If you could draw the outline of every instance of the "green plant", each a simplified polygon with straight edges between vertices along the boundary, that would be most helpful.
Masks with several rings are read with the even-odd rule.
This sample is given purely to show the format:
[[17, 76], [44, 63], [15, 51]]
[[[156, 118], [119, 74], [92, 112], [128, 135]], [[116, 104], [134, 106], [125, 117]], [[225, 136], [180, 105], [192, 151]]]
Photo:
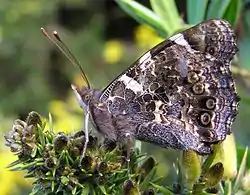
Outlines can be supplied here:
[[[82, 159], [82, 152], [85, 139], [84, 131], [79, 131], [69, 134], [61, 132], [55, 134], [52, 130], [52, 118], [49, 122], [50, 126], [46, 128], [46, 120], [41, 118], [39, 114], [35, 112], [30, 112], [25, 122], [19, 119], [15, 120], [11, 131], [5, 136], [6, 144], [14, 154], [15, 153], [19, 159], [9, 165], [12, 171], [26, 171], [25, 178], [34, 178], [32, 194], [133, 194], [150, 194], [154, 193], [163, 194], [208, 194], [214, 192], [222, 194], [230, 194], [250, 190], [249, 186], [245, 186], [246, 190], [240, 185], [245, 178], [247, 151], [246, 149], [236, 177], [233, 150], [230, 157], [226, 157], [229, 148], [223, 143], [214, 146], [214, 153], [207, 157], [202, 157], [191, 151], [182, 151], [180, 157], [175, 164], [177, 180], [173, 182], [172, 187], [158, 184], [161, 179], [156, 177], [157, 164], [153, 158], [141, 153], [138, 148], [133, 148], [130, 153], [130, 161], [126, 161], [127, 155], [127, 151], [122, 147], [113, 142], [105, 141], [100, 145], [96, 137], [91, 136], [86, 154]], [[230, 161], [229, 165], [225, 167], [225, 160]], [[231, 140], [229, 144], [234, 144]]]
[[[246, 194], [250, 193], [250, 186], [247, 181], [249, 177], [247, 162], [247, 155], [248, 149], [236, 149], [234, 141], [231, 136], [225, 141], [214, 146], [214, 153], [209, 156], [200, 156], [192, 151], [186, 151], [180, 152], [180, 156], [175, 163], [176, 180], [169, 184], [162, 184], [161, 179], [156, 176], [157, 164], [153, 158], [141, 153], [140, 149], [134, 147], [130, 155], [130, 161], [126, 161], [126, 152], [122, 147], [106, 142], [100, 144], [96, 137], [91, 136], [87, 154], [81, 162], [81, 152], [85, 138], [84, 133], [81, 131], [70, 134], [60, 133], [55, 134], [52, 130], [53, 123], [51, 117], [49, 121], [50, 127], [46, 128], [46, 121], [40, 117], [37, 113], [31, 111], [26, 121], [16, 120], [11, 131], [5, 137], [7, 146], [18, 156], [18, 160], [9, 165], [12, 171], [22, 170], [27, 172], [26, 177], [30, 177], [34, 179], [34, 187], [31, 194], [127, 194], [234, 194]], [[174, 1], [170, 0], [150, 0], [153, 11], [134, 1], [126, 0], [116, 0], [117, 3], [128, 13], [138, 21], [149, 25], [163, 37], [169, 36], [194, 24], [208, 18], [224, 18], [228, 20], [233, 24], [236, 24], [241, 7], [241, 1], [220, 1], [214, 0], [209, 5], [207, 1], [192, 0], [188, 1], [188, 24], [185, 24], [177, 10]], [[250, 77], [248, 71], [237, 68], [233, 68], [233, 73]], [[243, 156], [238, 165], [238, 172], [236, 161], [236, 151]], [[232, 148], [228, 148], [228, 143]]]
[[46, 129], [46, 121], [41, 118], [39, 114], [35, 112], [31, 112], [25, 121], [15, 120], [11, 131], [5, 137], [7, 146], [18, 156], [18, 160], [9, 165], [12, 171], [26, 171], [26, 178], [34, 178], [32, 194], [121, 194], [122, 190], [127, 191], [147, 191], [149, 182], [153, 182], [156, 163], [152, 157], [148, 157], [144, 154], [140, 153], [138, 149], [135, 149], [130, 152], [130, 161], [126, 161], [126, 152], [123, 148], [116, 146], [116, 143], [106, 141], [100, 145], [96, 137], [90, 136], [90, 140], [86, 154], [83, 158], [81, 158], [85, 137], [84, 132], [80, 131], [69, 134], [61, 133], [55, 133], [51, 130], [52, 126]]

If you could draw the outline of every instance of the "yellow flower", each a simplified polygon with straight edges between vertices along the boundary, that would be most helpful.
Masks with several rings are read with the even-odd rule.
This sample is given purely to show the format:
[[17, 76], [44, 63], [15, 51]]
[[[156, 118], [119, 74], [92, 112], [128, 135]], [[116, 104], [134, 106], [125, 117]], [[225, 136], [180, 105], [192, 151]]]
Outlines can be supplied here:
[[164, 39], [158, 36], [154, 30], [150, 27], [146, 25], [139, 25], [135, 30], [135, 41], [138, 46], [144, 49], [148, 49], [151, 48], [157, 44], [163, 41]]
[[213, 145], [214, 152], [207, 158], [211, 158], [213, 161], [212, 163], [213, 165], [219, 162], [223, 164], [224, 170], [224, 179], [232, 179], [236, 176], [237, 172], [237, 153], [236, 146], [233, 133], [227, 136], [225, 140], [217, 144]]
[[[68, 132], [74, 130], [78, 130], [82, 128], [83, 126], [83, 117], [80, 117], [79, 115], [73, 114], [75, 110], [74, 111], [74, 106], [70, 105], [68, 101], [66, 102], [65, 102], [58, 100], [53, 100], [49, 105], [49, 110], [52, 116], [53, 124], [53, 130], [55, 131], [59, 131]], [[77, 104], [77, 103], [75, 100], [75, 104]], [[84, 113], [82, 113], [82, 116], [83, 116]]]
[[17, 160], [17, 157], [13, 155], [13, 153], [6, 151], [2, 150], [0, 153], [0, 160], [1, 158], [0, 165], [0, 184], [1, 194], [4, 195], [9, 195], [17, 192], [18, 189], [22, 187], [23, 189], [23, 187], [27, 188], [27, 187], [31, 188], [31, 181], [23, 178], [24, 176], [22, 172], [17, 172], [11, 171], [7, 168], [5, 167], [9, 166], [7, 165], [16, 160]]
[[[79, 88], [81, 88], [85, 86], [86, 88], [87, 84], [86, 82], [83, 78], [82, 73], [80, 73], [76, 75], [73, 80], [72, 84], [78, 87]], [[73, 93], [74, 94], [72, 89], [70, 92], [70, 97]], [[88, 75], [86, 75], [86, 76], [88, 80]]]
[[104, 59], [107, 63], [112, 64], [116, 63], [120, 61], [124, 52], [124, 48], [121, 42], [117, 40], [110, 40], [108, 41], [107, 41], [104, 47], [103, 55]]
[[234, 138], [234, 134], [233, 133], [229, 135], [228, 135], [224, 141], [222, 142], [222, 146], [224, 150], [224, 158], [222, 162], [225, 169], [224, 174], [224, 178], [227, 179], [231, 179], [235, 178], [235, 177], [237, 173], [237, 153], [235, 140]]

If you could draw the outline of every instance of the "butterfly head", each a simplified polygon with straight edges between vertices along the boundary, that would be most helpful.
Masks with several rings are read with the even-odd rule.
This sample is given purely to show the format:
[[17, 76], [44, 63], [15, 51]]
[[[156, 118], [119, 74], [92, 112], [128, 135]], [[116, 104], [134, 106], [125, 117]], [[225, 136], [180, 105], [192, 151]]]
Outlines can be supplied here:
[[89, 104], [92, 102], [96, 102], [98, 101], [101, 94], [99, 91], [93, 89], [88, 87], [84, 87], [80, 89], [74, 85], [72, 83], [71, 87], [73, 90], [77, 100], [81, 108], [85, 110], [85, 111], [88, 110]]
[[93, 89], [86, 87], [82, 87], [84, 88], [80, 89], [74, 85], [72, 83], [71, 88], [72, 88], [78, 102], [81, 108], [85, 110], [88, 108], [91, 98], [92, 100], [93, 93]]

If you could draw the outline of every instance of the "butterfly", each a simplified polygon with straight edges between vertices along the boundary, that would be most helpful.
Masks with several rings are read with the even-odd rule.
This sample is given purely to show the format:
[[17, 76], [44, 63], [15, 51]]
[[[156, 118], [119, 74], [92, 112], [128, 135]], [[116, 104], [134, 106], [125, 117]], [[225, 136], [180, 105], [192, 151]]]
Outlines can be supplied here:
[[[193, 150], [200, 154], [210, 154], [212, 151], [212, 145], [225, 139], [227, 135], [231, 133], [232, 125], [238, 113], [239, 101], [235, 86], [235, 82], [230, 69], [232, 59], [238, 50], [236, 42], [236, 37], [230, 25], [227, 21], [218, 19], [212, 19], [203, 22], [171, 37], [158, 44], [143, 55], [126, 70], [118, 76], [102, 91], [91, 88], [87, 81], [87, 86], [80, 89], [72, 84], [72, 88], [80, 105], [85, 111], [85, 133], [88, 138], [88, 121], [91, 120], [95, 128], [107, 138], [121, 143], [125, 143], [132, 139], [148, 142], [163, 147], [184, 150]], [[85, 143], [86, 150], [88, 140]]]

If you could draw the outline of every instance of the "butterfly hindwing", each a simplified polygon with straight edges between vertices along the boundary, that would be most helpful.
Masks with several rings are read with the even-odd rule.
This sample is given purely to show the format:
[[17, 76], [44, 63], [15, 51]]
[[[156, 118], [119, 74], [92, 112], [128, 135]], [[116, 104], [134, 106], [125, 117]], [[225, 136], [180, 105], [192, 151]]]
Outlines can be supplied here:
[[231, 126], [237, 114], [239, 100], [236, 92], [233, 78], [230, 69], [230, 63], [237, 50], [235, 36], [228, 22], [221, 20], [209, 20], [198, 25], [183, 32], [173, 36], [156, 46], [141, 57], [127, 70], [120, 75], [104, 90], [100, 98], [101, 102], [106, 104], [109, 111], [112, 116], [114, 125], [117, 131], [117, 135], [130, 134], [137, 139], [157, 144], [162, 146], [183, 149], [192, 149], [200, 153], [211, 153], [210, 144], [225, 139], [226, 135], [231, 133]]

